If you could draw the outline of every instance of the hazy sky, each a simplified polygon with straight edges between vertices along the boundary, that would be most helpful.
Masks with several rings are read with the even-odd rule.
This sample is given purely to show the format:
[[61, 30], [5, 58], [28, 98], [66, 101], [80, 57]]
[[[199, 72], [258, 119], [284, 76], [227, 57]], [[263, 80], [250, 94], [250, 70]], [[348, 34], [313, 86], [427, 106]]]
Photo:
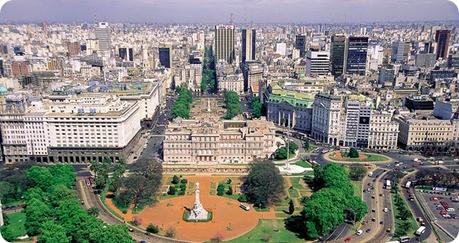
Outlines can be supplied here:
[[147, 22], [170, 23], [224, 23], [229, 21], [230, 14], [234, 12], [234, 21], [244, 23], [254, 22], [259, 23], [286, 23], [290, 22], [301, 23], [336, 22], [406, 21], [427, 20], [459, 20], [459, 12], [455, 5], [447, 0], [12, 0], [4, 5], [0, 14], [0, 22], [86, 22], [94, 20], [94, 15], [99, 20], [104, 20], [114, 22]]

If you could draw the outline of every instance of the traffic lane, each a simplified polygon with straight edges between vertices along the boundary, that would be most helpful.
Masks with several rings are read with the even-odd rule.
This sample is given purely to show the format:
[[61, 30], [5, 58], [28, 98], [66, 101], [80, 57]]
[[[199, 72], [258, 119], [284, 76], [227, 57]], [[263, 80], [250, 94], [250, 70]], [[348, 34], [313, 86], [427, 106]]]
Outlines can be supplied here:
[[327, 237], [326, 238], [325, 242], [334, 241], [340, 240], [340, 239], [344, 238], [352, 227], [350, 224], [344, 223], [340, 225]]

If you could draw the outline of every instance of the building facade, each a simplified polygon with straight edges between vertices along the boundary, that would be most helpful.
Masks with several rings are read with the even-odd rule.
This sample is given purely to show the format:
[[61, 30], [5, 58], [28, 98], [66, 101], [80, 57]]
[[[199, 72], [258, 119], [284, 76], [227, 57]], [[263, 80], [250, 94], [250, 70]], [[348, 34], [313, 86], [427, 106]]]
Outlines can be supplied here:
[[397, 121], [393, 120], [393, 116], [391, 112], [383, 111], [376, 111], [376, 110], [372, 112], [370, 119], [370, 123], [368, 141], [368, 148], [378, 150], [393, 150], [397, 149], [398, 138], [399, 128], [399, 124]]
[[274, 124], [263, 119], [244, 121], [239, 120], [211, 121], [185, 120], [177, 119], [167, 127], [165, 134], [164, 147], [164, 163], [197, 164], [249, 163], [255, 160], [268, 159], [277, 147], [275, 143], [275, 129]]
[[346, 55], [347, 47], [346, 36], [342, 34], [336, 34], [332, 36], [331, 41], [331, 49], [330, 53], [331, 59], [331, 71], [332, 73], [335, 77], [340, 76], [346, 72]]
[[311, 133], [313, 138], [318, 141], [330, 144], [337, 146], [342, 142], [342, 131], [341, 127], [342, 123], [341, 117], [342, 103], [341, 97], [339, 96], [324, 94], [317, 94], [314, 101], [313, 106]]
[[247, 61], [255, 61], [256, 59], [256, 30], [254, 29], [243, 29], [242, 32], [241, 54], [243, 64]]
[[367, 48], [368, 50], [368, 37], [363, 37], [349, 36], [347, 40], [347, 50], [346, 73], [349, 74], [366, 75]]

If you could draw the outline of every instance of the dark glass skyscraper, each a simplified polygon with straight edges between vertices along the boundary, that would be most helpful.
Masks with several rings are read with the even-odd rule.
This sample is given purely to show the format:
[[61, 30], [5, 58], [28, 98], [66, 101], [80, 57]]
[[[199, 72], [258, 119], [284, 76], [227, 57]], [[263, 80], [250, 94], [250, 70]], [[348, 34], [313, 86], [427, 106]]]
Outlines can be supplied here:
[[119, 48], [119, 56], [122, 60], [127, 61], [133, 61], [133, 48]]
[[330, 56], [331, 62], [331, 70], [332, 74], [336, 77], [342, 75], [345, 71], [345, 64], [346, 60], [345, 56], [346, 48], [346, 36], [341, 34], [337, 35], [336, 34], [332, 36], [331, 41], [331, 58]]
[[449, 43], [450, 45], [451, 31], [449, 30], [438, 30], [436, 31], [435, 40], [437, 44], [436, 53], [436, 59], [442, 58], [445, 60], [447, 59], [448, 55]]
[[242, 40], [241, 47], [242, 51], [241, 56], [242, 62], [245, 63], [247, 61], [254, 61], [256, 58], [256, 30], [254, 29], [243, 29], [242, 32]]
[[300, 50], [300, 56], [303, 57], [305, 56], [306, 38], [306, 36], [304, 35], [296, 35], [295, 44], [295, 48]]
[[368, 37], [358, 37], [350, 36], [347, 41], [347, 54], [346, 69], [346, 73], [351, 74], [365, 75], [366, 71], [366, 65], [368, 45]]
[[160, 47], [159, 50], [159, 59], [160, 65], [166, 68], [171, 68], [171, 55], [170, 48], [168, 47]]

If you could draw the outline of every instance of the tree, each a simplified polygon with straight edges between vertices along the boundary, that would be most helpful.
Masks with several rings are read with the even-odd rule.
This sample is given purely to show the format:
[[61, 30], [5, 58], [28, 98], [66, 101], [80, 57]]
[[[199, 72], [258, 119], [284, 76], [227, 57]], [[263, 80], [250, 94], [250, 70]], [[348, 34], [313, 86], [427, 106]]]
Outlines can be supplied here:
[[124, 180], [123, 185], [126, 190], [132, 194], [135, 207], [140, 203], [148, 202], [153, 200], [157, 193], [159, 189], [161, 184], [162, 174], [162, 166], [159, 162], [152, 160], [144, 159], [140, 159], [131, 167], [131, 174]]
[[353, 148], [352, 147], [349, 151], [349, 157], [352, 158], [359, 158], [359, 153], [357, 149]]
[[287, 159], [287, 148], [285, 147], [281, 147], [276, 150], [274, 154], [274, 158], [277, 160], [282, 160]]
[[258, 118], [262, 116], [262, 105], [259, 97], [252, 97], [251, 104], [252, 116], [256, 118]]
[[230, 185], [227, 192], [225, 193], [228, 195], [233, 195], [233, 190], [231, 185]]
[[220, 183], [219, 185], [218, 183], [217, 190], [217, 195], [220, 196], [224, 195], [225, 186], [224, 185]]
[[189, 119], [190, 111], [190, 105], [192, 102], [192, 94], [190, 90], [183, 86], [179, 86], [176, 90], [179, 96], [172, 109], [172, 115], [174, 118], [179, 117], [186, 119]]
[[158, 226], [153, 224], [149, 224], [146, 229], [146, 231], [153, 234], [157, 234], [159, 231], [159, 230]]
[[56, 243], [63, 243], [70, 242], [69, 238], [67, 237], [65, 229], [61, 226], [57, 224], [52, 221], [45, 221], [41, 226], [41, 233], [39, 237], [38, 238], [38, 242], [41, 243], [53, 242]]
[[172, 184], [178, 184], [180, 182], [180, 178], [176, 175], [174, 175], [172, 179]]
[[99, 212], [99, 208], [95, 207], [92, 207], [88, 209], [88, 213], [93, 216], [97, 217], [98, 216], [100, 211]]
[[288, 212], [289, 214], [293, 214], [295, 209], [294, 206], [293, 200], [291, 198], [289, 201], [289, 208]]
[[175, 195], [176, 194], [176, 190], [175, 186], [170, 186], [168, 191], [167, 194], [171, 195]]
[[100, 243], [112, 242], [123, 243], [132, 243], [133, 241], [128, 232], [127, 226], [118, 224], [114, 225], [104, 225], [103, 230], [101, 230], [95, 233], [93, 237], [91, 242]]
[[365, 166], [361, 165], [356, 165], [358, 166], [351, 166], [349, 169], [349, 177], [351, 180], [358, 181], [362, 180], [366, 173], [367, 173], [367, 169]]
[[37, 187], [45, 191], [53, 184], [54, 179], [52, 174], [51, 173], [48, 168], [36, 166], [32, 166], [26, 173], [26, 177], [27, 179], [33, 187]]
[[97, 160], [95, 161], [91, 161], [90, 169], [95, 173], [95, 179], [96, 187], [100, 189], [104, 188], [107, 184], [109, 177], [109, 170], [111, 162], [111, 160], [109, 159], [103, 159], [101, 163]]
[[7, 199], [13, 196], [11, 195], [14, 195], [15, 189], [14, 185], [8, 182], [4, 181], [0, 181], [0, 198], [1, 202], [5, 203], [9, 200]]
[[309, 140], [305, 140], [307, 141], [304, 141], [303, 146], [303, 148], [307, 151], [311, 149], [311, 146]]
[[284, 193], [284, 181], [278, 169], [273, 162], [269, 161], [259, 161], [251, 164], [250, 170], [243, 184], [244, 192], [248, 200], [253, 203], [257, 206], [263, 208], [271, 204], [280, 200]]
[[44, 202], [39, 200], [40, 199], [33, 198], [30, 200], [28, 200], [26, 204], [27, 206], [25, 210], [26, 215], [26, 219], [25, 226], [28, 234], [32, 236], [38, 235], [40, 232], [41, 224], [49, 219], [51, 215], [51, 210], [49, 206]]

